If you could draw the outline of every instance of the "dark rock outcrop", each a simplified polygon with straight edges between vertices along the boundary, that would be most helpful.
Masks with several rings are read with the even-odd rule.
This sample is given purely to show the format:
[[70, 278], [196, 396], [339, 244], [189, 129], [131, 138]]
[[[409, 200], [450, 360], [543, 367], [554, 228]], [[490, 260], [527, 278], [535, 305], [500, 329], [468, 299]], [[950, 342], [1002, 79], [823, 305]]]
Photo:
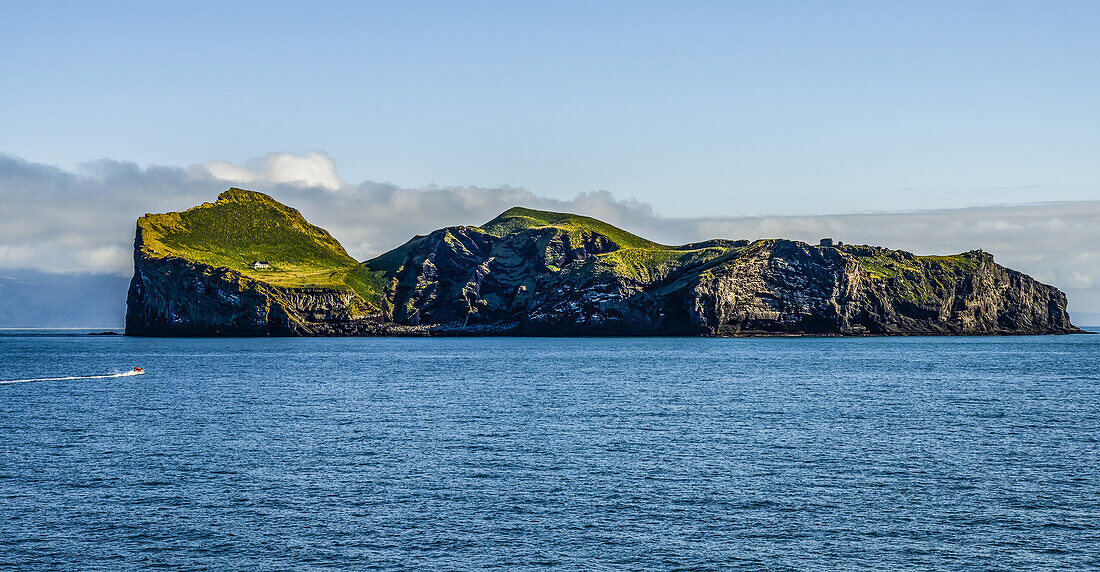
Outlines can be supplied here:
[[416, 238], [400, 248], [361, 265], [361, 275], [379, 275], [381, 310], [364, 303], [362, 293], [346, 288], [278, 287], [254, 275], [169, 255], [153, 254], [145, 247], [140, 224], [135, 244], [135, 272], [128, 295], [127, 335], [260, 336], [363, 335], [825, 335], [1036, 334], [1081, 332], [1070, 323], [1063, 292], [995, 263], [991, 254], [975, 251], [948, 257], [921, 256], [869, 246], [815, 246], [788, 240], [731, 241], [715, 240], [676, 247], [661, 246], [585, 217], [514, 209], [483, 227], [450, 227]]
[[[393, 296], [401, 310], [386, 317], [400, 323], [511, 324], [515, 333], [538, 335], [736, 335], [799, 334], [838, 335], [1078, 333], [1070, 323], [1063, 292], [993, 262], [992, 255], [980, 251], [965, 254], [962, 268], [930, 263], [914, 274], [877, 279], [843, 249], [816, 247], [789, 240], [758, 241], [697, 265], [686, 265], [666, 274], [632, 276], [601, 271], [581, 258], [553, 267], [547, 260], [563, 260], [549, 246], [557, 243], [542, 236], [512, 235], [489, 245], [477, 230], [446, 229], [447, 236], [475, 232], [468, 240], [479, 245], [475, 250], [455, 246], [467, 241], [434, 240], [431, 234], [409, 258]], [[918, 258], [903, 252], [875, 249], [877, 254], [913, 261]], [[410, 321], [411, 313], [423, 308], [432, 310]]]

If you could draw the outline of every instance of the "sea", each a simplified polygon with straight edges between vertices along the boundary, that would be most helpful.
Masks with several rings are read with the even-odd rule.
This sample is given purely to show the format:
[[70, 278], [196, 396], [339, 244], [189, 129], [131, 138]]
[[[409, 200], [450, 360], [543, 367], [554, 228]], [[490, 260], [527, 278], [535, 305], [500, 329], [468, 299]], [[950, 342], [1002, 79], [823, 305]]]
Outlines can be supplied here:
[[[1076, 570], [1100, 568], [1100, 335], [998, 337], [810, 338], [463, 338], [157, 339], [89, 335], [82, 330], [9, 330], [0, 332], [0, 382], [0, 414], [0, 568], [51, 570], [484, 570]], [[138, 365], [147, 373], [120, 376]]]

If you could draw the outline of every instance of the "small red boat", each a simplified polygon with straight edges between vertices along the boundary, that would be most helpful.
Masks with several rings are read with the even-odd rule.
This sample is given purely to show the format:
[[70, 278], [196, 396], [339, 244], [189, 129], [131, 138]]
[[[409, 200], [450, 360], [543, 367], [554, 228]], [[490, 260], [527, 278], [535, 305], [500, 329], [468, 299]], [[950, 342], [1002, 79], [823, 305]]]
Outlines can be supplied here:
[[133, 371], [137, 373], [144, 373], [144, 369], [142, 367], [138, 366], [136, 366]]

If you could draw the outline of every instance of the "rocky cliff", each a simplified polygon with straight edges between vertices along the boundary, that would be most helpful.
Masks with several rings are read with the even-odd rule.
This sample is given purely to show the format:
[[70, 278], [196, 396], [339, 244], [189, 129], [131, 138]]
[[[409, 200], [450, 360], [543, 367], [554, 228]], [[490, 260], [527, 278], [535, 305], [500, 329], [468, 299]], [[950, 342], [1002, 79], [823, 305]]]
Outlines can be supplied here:
[[382, 312], [361, 311], [362, 301], [352, 290], [320, 287], [281, 287], [251, 278], [225, 267], [211, 267], [174, 256], [164, 257], [147, 256], [138, 250], [135, 256], [135, 272], [127, 295], [126, 335], [144, 336], [271, 336], [370, 335], [383, 333]]
[[[589, 217], [513, 208], [481, 227], [454, 227], [437, 230], [365, 263], [355, 263], [326, 232], [305, 222], [297, 212], [261, 194], [232, 188], [215, 202], [185, 212], [141, 217], [135, 242], [135, 273], [128, 296], [127, 335], [399, 335], [403, 334], [634, 335], [849, 335], [1073, 333], [1063, 292], [995, 263], [991, 254], [974, 251], [952, 256], [922, 256], [870, 246], [814, 246], [790, 240], [710, 241], [679, 246], [660, 245]], [[271, 268], [257, 269], [250, 264], [263, 260]]]
[[284, 336], [381, 334], [386, 331], [380, 306], [380, 276], [363, 268], [324, 230], [309, 224], [298, 212], [260, 193], [231, 188], [214, 203], [207, 203], [181, 213], [149, 214], [138, 220], [135, 241], [135, 270], [127, 297], [126, 333], [130, 335], [161, 336]]

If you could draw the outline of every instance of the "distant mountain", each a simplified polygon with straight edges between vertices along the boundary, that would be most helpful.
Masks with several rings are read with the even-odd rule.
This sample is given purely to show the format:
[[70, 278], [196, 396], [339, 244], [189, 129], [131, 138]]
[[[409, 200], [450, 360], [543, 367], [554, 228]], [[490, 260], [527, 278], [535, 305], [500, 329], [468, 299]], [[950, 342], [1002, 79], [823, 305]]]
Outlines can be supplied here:
[[951, 256], [923, 256], [871, 246], [823, 243], [817, 246], [790, 240], [712, 240], [679, 246], [661, 245], [590, 217], [513, 207], [482, 226], [449, 227], [413, 238], [400, 247], [364, 263], [355, 262], [331, 235], [306, 221], [299, 212], [263, 194], [234, 188], [210, 202], [181, 213], [146, 215], [138, 220], [135, 248], [135, 272], [127, 299], [127, 333], [133, 335], [476, 335], [493, 334], [564, 335], [853, 335], [1070, 333], [1078, 331], [1069, 321], [1063, 292], [994, 263], [992, 255], [978, 250]]
[[125, 312], [124, 297], [129, 281], [127, 277], [111, 274], [62, 274], [20, 269], [12, 270], [0, 270], [0, 327], [81, 327], [118, 328], [123, 325]]

